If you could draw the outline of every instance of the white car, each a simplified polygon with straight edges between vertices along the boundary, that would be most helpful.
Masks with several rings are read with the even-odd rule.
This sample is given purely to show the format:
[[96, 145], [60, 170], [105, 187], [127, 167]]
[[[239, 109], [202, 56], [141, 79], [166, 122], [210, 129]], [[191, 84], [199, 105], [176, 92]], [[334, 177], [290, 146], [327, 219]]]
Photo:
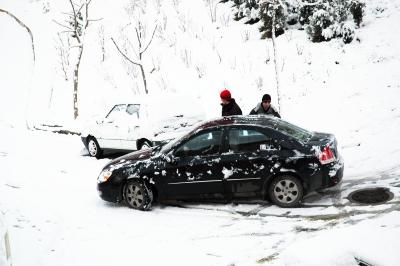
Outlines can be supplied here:
[[83, 143], [89, 152], [90, 156], [98, 158], [102, 156], [103, 151], [131, 151], [149, 148], [161, 142], [169, 140], [186, 131], [193, 125], [203, 120], [202, 114], [188, 116], [178, 112], [173, 112], [173, 106], [168, 109], [157, 108], [157, 103], [140, 101], [131, 103], [120, 103], [113, 105], [103, 118], [97, 120], [88, 125], [81, 133], [81, 138]]
[[12, 266], [11, 259], [10, 242], [9, 238], [9, 234], [6, 225], [3, 220], [3, 218], [1, 212], [0, 213], [0, 265], [3, 266]]

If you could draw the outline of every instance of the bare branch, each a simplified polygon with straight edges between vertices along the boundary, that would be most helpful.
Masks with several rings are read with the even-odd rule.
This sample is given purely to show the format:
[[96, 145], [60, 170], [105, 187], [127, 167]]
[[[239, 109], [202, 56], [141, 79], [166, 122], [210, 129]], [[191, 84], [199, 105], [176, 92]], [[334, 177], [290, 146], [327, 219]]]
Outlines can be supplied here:
[[79, 8], [77, 12], [77, 14], [79, 14], [84, 6], [85, 6], [85, 3], [83, 3]]
[[100, 19], [89, 19], [87, 20], [91, 22], [100, 21], [104, 19], [102, 18], [98, 18]]
[[30, 35], [32, 48], [33, 56], [33, 60], [35, 63], [35, 49], [34, 44], [33, 35], [29, 27], [26, 25], [24, 23], [11, 13], [5, 10], [1, 9], [0, 8], [0, 12], [2, 12], [8, 15], [14, 19], [19, 25], [26, 29], [29, 35]]
[[123, 57], [131, 63], [138, 66], [141, 66], [141, 64], [133, 61], [132, 60], [128, 58], [126, 54], [122, 52], [112, 37], [111, 39], [112, 41], [119, 52]]
[[72, 28], [60, 23], [53, 19], [52, 21], [58, 25], [68, 29], [70, 30], [74, 30]]
[[81, 41], [77, 30], [78, 26], [77, 17], [77, 13], [75, 9], [74, 4], [72, 1], [73, 0], [69, 0], [73, 13], [74, 27], [75, 34], [76, 38], [80, 44]]
[[139, 28], [135, 27], [135, 30], [138, 42], [139, 46], [139, 51], [140, 53], [140, 49], [142, 45], [141, 44], [141, 39], [139, 34], [138, 29]]
[[149, 42], [143, 51], [139, 53], [141, 54], [145, 52], [151, 43], [153, 39], [155, 32], [157, 28], [157, 25], [156, 25], [153, 31], [152, 36]]
[[86, 14], [85, 21], [86, 19], [85, 24], [84, 28], [86, 29], [87, 28], [89, 24], [88, 13], [88, 7], [90, 3], [90, 0], [87, 2], [86, 1], [85, 10], [85, 16]]
[[70, 2], [73, 13], [73, 17], [75, 18], [76, 21], [77, 14], [75, 10], [74, 3], [73, 4], [72, 0], [69, 0], [69, 2]]
[[73, 30], [67, 30], [69, 31], [66, 30], [64, 31], [59, 32], [62, 33], [75, 33], [75, 31]]

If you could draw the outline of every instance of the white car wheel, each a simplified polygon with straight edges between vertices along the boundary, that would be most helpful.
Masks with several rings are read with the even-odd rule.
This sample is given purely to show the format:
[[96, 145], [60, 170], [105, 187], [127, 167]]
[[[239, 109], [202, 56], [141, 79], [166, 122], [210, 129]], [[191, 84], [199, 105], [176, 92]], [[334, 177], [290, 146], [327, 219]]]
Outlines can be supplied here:
[[148, 141], [144, 141], [141, 145], [139, 149], [140, 150], [150, 149], [152, 146], [150, 142]]
[[88, 140], [88, 147], [89, 155], [93, 157], [99, 158], [101, 155], [102, 151], [96, 139], [92, 137], [91, 136]]

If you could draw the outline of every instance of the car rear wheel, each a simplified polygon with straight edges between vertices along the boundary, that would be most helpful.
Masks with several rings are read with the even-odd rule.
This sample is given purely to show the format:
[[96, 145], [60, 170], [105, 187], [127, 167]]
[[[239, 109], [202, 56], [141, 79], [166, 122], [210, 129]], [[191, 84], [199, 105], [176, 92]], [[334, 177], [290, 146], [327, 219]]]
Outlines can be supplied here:
[[150, 209], [153, 201], [153, 194], [151, 189], [147, 187], [147, 186], [144, 182], [136, 181], [128, 181], [128, 182], [125, 187], [124, 192], [125, 200], [129, 207], [140, 210], [146, 211]]
[[291, 207], [295, 207], [299, 205], [303, 197], [304, 191], [302, 184], [298, 178], [288, 175], [283, 175], [285, 176], [280, 176], [274, 179], [271, 183], [268, 190], [268, 194], [271, 201], [280, 207], [284, 207], [288, 208]]
[[88, 147], [89, 155], [93, 157], [100, 158], [102, 154], [102, 151], [97, 141], [94, 137], [89, 137], [88, 140]]

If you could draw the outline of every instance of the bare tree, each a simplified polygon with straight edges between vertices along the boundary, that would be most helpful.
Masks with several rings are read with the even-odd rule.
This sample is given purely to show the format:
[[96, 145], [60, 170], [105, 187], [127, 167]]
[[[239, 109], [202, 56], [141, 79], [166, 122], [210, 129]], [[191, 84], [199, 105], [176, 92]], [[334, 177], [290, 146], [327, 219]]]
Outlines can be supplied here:
[[78, 3], [76, 3], [71, 0], [69, 0], [70, 5], [71, 9], [70, 12], [64, 13], [69, 17], [62, 23], [55, 21], [53, 21], [65, 29], [62, 33], [67, 33], [69, 38], [71, 38], [75, 41], [76, 45], [71, 46], [78, 49], [75, 55], [75, 63], [73, 71], [73, 104], [74, 116], [75, 120], [79, 115], [78, 100], [79, 72], [83, 51], [84, 49], [84, 37], [90, 21], [95, 21], [89, 19], [89, 6], [92, 0], [82, 0]]
[[219, 1], [215, 0], [205, 0], [207, 7], [208, 5], [211, 21], [212, 23], [216, 22], [217, 4], [218, 6]]
[[[13, 14], [10, 12], [6, 10], [0, 8], [0, 13], [3, 13], [9, 16], [13, 19], [21, 26], [25, 29], [26, 29], [29, 35], [31, 40], [31, 44], [33, 59], [33, 66], [35, 66], [35, 62], [36, 58], [35, 51], [34, 41], [32, 32], [29, 27]], [[31, 87], [29, 86], [26, 98], [25, 107], [25, 124], [27, 129], [28, 129], [32, 128], [29, 126], [28, 119], [28, 113], [29, 101], [31, 93]]]
[[143, 64], [143, 56], [146, 51], [150, 45], [154, 37], [155, 32], [157, 28], [157, 26], [155, 26], [150, 39], [148, 41], [146, 45], [144, 45], [145, 41], [145, 31], [143, 25], [139, 22], [137, 27], [136, 25], [135, 30], [137, 41], [137, 48], [136, 46], [137, 59], [131, 59], [127, 54], [122, 51], [113, 38], [111, 38], [111, 39], [119, 53], [129, 62], [134, 65], [139, 67], [141, 72], [145, 93], [148, 94], [148, 92], [146, 76]]
[[69, 76], [68, 74], [70, 66], [69, 58], [70, 56], [70, 52], [71, 48], [70, 39], [68, 38], [63, 39], [63, 38], [60, 33], [57, 33], [58, 41], [57, 39], [56, 49], [58, 53], [59, 60], [59, 64], [61, 69], [64, 80], [67, 81], [69, 80]]

